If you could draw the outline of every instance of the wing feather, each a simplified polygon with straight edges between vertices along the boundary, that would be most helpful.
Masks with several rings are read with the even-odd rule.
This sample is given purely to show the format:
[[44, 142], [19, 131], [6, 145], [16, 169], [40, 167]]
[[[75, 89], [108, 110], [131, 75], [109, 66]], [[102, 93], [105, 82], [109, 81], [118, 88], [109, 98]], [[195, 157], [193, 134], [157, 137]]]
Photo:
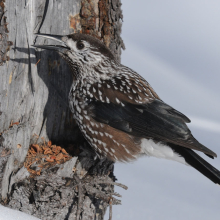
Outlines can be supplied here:
[[172, 108], [164, 103], [153, 102], [142, 105], [135, 105], [128, 103], [123, 107], [117, 104], [111, 103], [103, 103], [98, 101], [94, 101], [89, 104], [92, 108], [92, 114], [94, 119], [100, 122], [105, 123], [112, 127], [138, 137], [150, 138], [157, 141], [163, 141], [161, 142], [171, 143], [188, 148], [200, 151], [212, 157], [218, 156], [212, 151], [201, 144], [192, 136], [191, 132], [185, 123], [185, 121], [190, 121], [186, 117]]
[[173, 108], [162, 101], [149, 84], [140, 76], [136, 72], [132, 76], [124, 74], [118, 75], [109, 79], [103, 79], [97, 83], [93, 83], [89, 88], [89, 96], [88, 111], [95, 120], [107, 124], [112, 127], [137, 137], [150, 138], [156, 141], [160, 141], [175, 144], [184, 147], [200, 151], [213, 158], [217, 156], [214, 152], [201, 144], [194, 138], [186, 124], [190, 122], [190, 119], [183, 114]]

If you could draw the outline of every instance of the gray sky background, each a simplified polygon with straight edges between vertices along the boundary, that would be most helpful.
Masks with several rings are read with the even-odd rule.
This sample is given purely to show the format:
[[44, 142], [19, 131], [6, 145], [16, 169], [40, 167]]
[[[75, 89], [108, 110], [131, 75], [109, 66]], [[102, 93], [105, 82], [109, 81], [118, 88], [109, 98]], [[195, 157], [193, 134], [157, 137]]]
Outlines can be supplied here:
[[[202, 143], [217, 153], [219, 157], [214, 160], [203, 157], [220, 170], [220, 85], [220, 24], [220, 1], [212, 0], [186, 0], [182, 1], [170, 0], [122, 0], [122, 6], [124, 18], [122, 34], [126, 47], [122, 54], [122, 63], [134, 69], [146, 79], [165, 102], [190, 117], [192, 122], [189, 126], [195, 137]], [[126, 191], [116, 187], [116, 191], [122, 194], [122, 206], [113, 206], [113, 219], [161, 220], [166, 219], [173, 220], [195, 220], [220, 219], [220, 186], [216, 185], [191, 167], [185, 166], [176, 162], [153, 158], [144, 157], [131, 164], [116, 164], [115, 171], [118, 181], [127, 185], [130, 189]]]

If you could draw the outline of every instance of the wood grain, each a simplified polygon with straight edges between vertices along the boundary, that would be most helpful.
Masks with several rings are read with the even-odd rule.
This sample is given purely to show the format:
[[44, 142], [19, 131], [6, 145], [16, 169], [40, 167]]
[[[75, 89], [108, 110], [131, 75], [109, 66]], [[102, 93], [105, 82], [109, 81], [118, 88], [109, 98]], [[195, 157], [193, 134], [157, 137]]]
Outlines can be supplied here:
[[[34, 33], [41, 33], [65, 35], [75, 32], [91, 34], [103, 40], [120, 60], [121, 48], [125, 47], [120, 36], [122, 13], [120, 0], [70, 0], [66, 1], [56, 0], [51, 1], [47, 0], [0, 0], [0, 18], [5, 12], [8, 34], [3, 32], [4, 23], [1, 21], [0, 34], [4, 34], [5, 55], [0, 56], [0, 116], [0, 196], [1, 202], [11, 207], [36, 216], [42, 219], [69, 219], [76, 214], [76, 202], [74, 198], [77, 193], [74, 189], [66, 185], [66, 179], [64, 180], [57, 173], [59, 169], [45, 170], [40, 177], [31, 178], [23, 166], [29, 147], [36, 139], [35, 134], [39, 136], [38, 142], [42, 142], [41, 138], [66, 147], [69, 143], [83, 146], [89, 149], [84, 155], [91, 155], [89, 147], [82, 137], [69, 109], [68, 102], [68, 94], [74, 79], [67, 64], [56, 53], [49, 51], [37, 51], [31, 46], [35, 43], [51, 43], [47, 40], [38, 38]], [[91, 216], [100, 215], [95, 219], [102, 219], [108, 204], [107, 202], [103, 203], [103, 210], [99, 208], [101, 200], [96, 200], [91, 196], [84, 196], [83, 208], [86, 204], [86, 210], [82, 216]], [[65, 198], [63, 211], [57, 205], [61, 198]], [[87, 170], [95, 164], [91, 158], [87, 166]], [[57, 188], [64, 190], [64, 194], [55, 194]], [[79, 174], [83, 166], [78, 164]], [[0, 47], [4, 42], [0, 37]], [[113, 192], [113, 188], [109, 186], [108, 190]], [[41, 197], [47, 198], [44, 202]], [[46, 190], [41, 190], [42, 186]], [[80, 219], [90, 219], [85, 217]], [[47, 178], [50, 173], [50, 179]], [[47, 194], [53, 192], [53, 195]]]

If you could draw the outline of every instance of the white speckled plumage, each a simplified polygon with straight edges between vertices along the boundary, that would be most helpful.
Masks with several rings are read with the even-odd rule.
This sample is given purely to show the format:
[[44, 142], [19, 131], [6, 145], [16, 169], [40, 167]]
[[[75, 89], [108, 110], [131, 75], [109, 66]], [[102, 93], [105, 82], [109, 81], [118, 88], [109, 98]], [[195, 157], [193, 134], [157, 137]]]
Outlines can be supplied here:
[[[84, 136], [96, 152], [101, 157], [106, 157], [110, 160], [115, 161], [130, 161], [135, 159], [142, 154], [174, 160], [186, 164], [190, 164], [214, 182], [220, 184], [220, 172], [209, 164], [196, 154], [193, 150], [198, 150], [213, 158], [217, 156], [215, 153], [198, 142], [192, 135], [186, 124], [190, 122], [187, 117], [162, 101], [155, 92], [146, 80], [134, 71], [127, 67], [120, 64], [106, 46], [96, 38], [87, 35], [79, 34], [73, 34], [68, 36], [54, 38], [64, 43], [64, 47], [53, 46], [70, 65], [72, 71], [76, 78], [71, 88], [69, 96], [69, 104], [78, 125]], [[41, 48], [47, 48], [44, 46], [37, 46]]]

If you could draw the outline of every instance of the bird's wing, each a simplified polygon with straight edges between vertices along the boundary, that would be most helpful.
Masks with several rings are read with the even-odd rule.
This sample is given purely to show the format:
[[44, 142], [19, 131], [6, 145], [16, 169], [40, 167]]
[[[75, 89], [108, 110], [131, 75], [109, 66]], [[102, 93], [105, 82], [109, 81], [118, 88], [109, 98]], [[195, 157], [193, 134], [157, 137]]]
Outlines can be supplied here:
[[[124, 92], [122, 87], [120, 91], [120, 86], [115, 83], [114, 87], [107, 79], [105, 83], [110, 86], [93, 85], [91, 89], [93, 90], [93, 97], [88, 104], [88, 111], [95, 120], [106, 124], [117, 129], [138, 137], [150, 138], [156, 141], [160, 141], [168, 143], [171, 143], [188, 148], [200, 151], [211, 157], [216, 157], [216, 154], [198, 142], [192, 135], [185, 122], [190, 122], [190, 120], [184, 115], [163, 102], [159, 98], [153, 91], [145, 90], [140, 87], [136, 87], [131, 82], [130, 89], [127, 88], [127, 93]], [[132, 99], [126, 97], [131, 95]], [[147, 94], [145, 97], [143, 93]], [[131, 90], [135, 90], [132, 93]]]
[[[152, 103], [153, 101], [157, 100], [157, 108], [153, 108], [156, 112], [158, 107], [159, 109], [157, 110], [162, 111], [166, 114], [171, 114], [174, 118], [178, 118], [189, 124], [190, 120], [183, 114], [163, 102], [156, 93], [153, 89], [148, 82], [138, 75], [134, 78], [130, 77], [129, 78], [124, 75], [120, 75], [108, 80], [103, 80], [99, 82], [92, 84], [89, 88], [85, 88], [85, 91], [88, 91], [87, 95], [94, 99], [94, 100], [98, 100], [105, 103], [111, 103], [118, 104], [122, 106], [127, 103], [128, 104], [140, 105], [140, 106], [148, 103]], [[155, 107], [155, 101], [153, 105]]]
[[132, 78], [132, 76], [128, 77], [127, 75], [119, 75], [114, 77], [110, 79], [101, 79], [100, 82], [95, 83], [87, 85], [83, 85], [86, 87], [85, 90], [84, 95], [87, 91], [87, 94], [91, 96], [90, 97], [94, 98], [103, 102], [109, 102], [117, 104], [118, 104], [120, 100], [122, 106], [124, 102], [138, 104], [150, 102], [155, 99], [160, 99], [159, 97], [148, 83], [142, 78], [141, 77], [137, 78]]

